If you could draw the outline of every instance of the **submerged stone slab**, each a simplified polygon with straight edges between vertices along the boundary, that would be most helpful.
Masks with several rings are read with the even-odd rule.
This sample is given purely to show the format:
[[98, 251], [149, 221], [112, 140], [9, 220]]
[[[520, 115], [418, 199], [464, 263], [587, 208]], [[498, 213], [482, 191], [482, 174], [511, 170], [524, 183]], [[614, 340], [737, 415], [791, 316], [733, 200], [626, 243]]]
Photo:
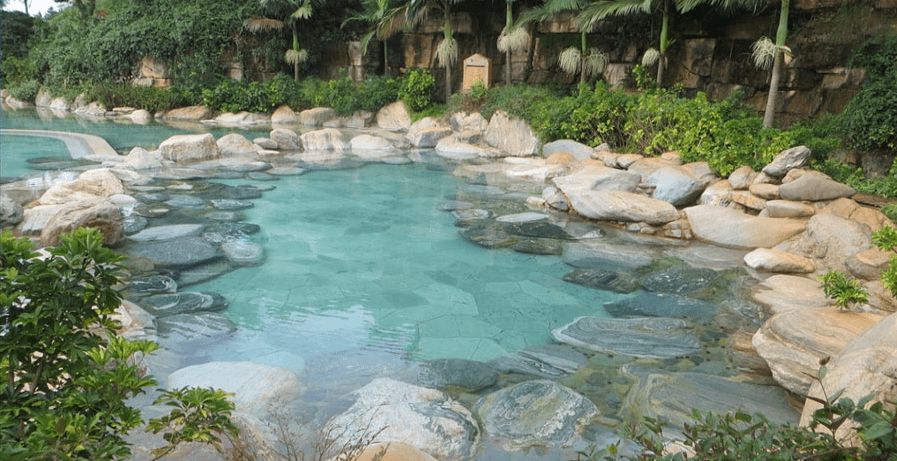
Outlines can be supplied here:
[[219, 313], [205, 312], [193, 313], [177, 314], [157, 319], [157, 329], [160, 336], [182, 341], [211, 338], [232, 333], [238, 328], [226, 317]]
[[648, 274], [640, 278], [640, 283], [646, 290], [651, 291], [665, 293], [684, 294], [693, 292], [705, 288], [718, 279], [719, 273], [711, 269], [705, 268], [697, 268], [682, 264], [678, 264], [662, 270]]
[[672, 317], [705, 318], [711, 317], [720, 310], [716, 305], [708, 302], [667, 293], [643, 293], [636, 296], [605, 304], [604, 308], [610, 314], [616, 317]]
[[621, 272], [597, 268], [583, 268], [576, 269], [564, 275], [562, 280], [572, 283], [596, 289], [621, 293], [631, 293], [642, 288], [641, 284], [636, 276], [628, 272]]
[[567, 447], [572, 446], [582, 428], [599, 415], [597, 407], [590, 401], [573, 390], [549, 380], [535, 380], [525, 382], [490, 394], [478, 401], [474, 407], [483, 422], [486, 434], [495, 439], [507, 450], [514, 451], [536, 446], [541, 447]]
[[169, 240], [199, 235], [206, 227], [201, 224], [175, 224], [177, 225], [157, 226], [147, 228], [127, 238], [137, 242], [148, 242]]
[[221, 294], [210, 292], [178, 292], [176, 293], [158, 294], [144, 298], [141, 302], [141, 306], [148, 312], [157, 317], [163, 317], [172, 315], [188, 313], [200, 311], [219, 311], [225, 309], [228, 305], [227, 301]]
[[528, 347], [512, 354], [503, 356], [490, 361], [489, 365], [503, 373], [516, 373], [533, 376], [540, 378], [556, 379], [575, 372], [581, 367], [588, 363], [588, 358], [568, 345], [549, 344]]
[[784, 390], [776, 386], [766, 386], [734, 381], [722, 377], [698, 373], [685, 373], [665, 374], [651, 373], [641, 378], [627, 395], [623, 405], [623, 410], [634, 418], [651, 417], [666, 423], [672, 428], [681, 429], [685, 423], [694, 423], [693, 409], [704, 413], [711, 411], [717, 414], [724, 414], [740, 410], [753, 414], [758, 412], [777, 424], [796, 424], [800, 414], [788, 405], [788, 396]]
[[422, 362], [418, 375], [419, 383], [426, 387], [432, 387], [440, 389], [455, 388], [468, 392], [475, 392], [493, 385], [497, 382], [498, 374], [495, 369], [480, 362], [461, 359], [438, 359]]
[[642, 318], [624, 319], [589, 317], [581, 317], [568, 324], [552, 331], [553, 337], [560, 342], [601, 352], [627, 355], [637, 357], [662, 358], [671, 358], [685, 356], [701, 351], [700, 341], [688, 322], [680, 319], [664, 318]]
[[245, 240], [236, 239], [223, 242], [221, 245], [221, 249], [227, 259], [233, 264], [240, 266], [256, 266], [262, 264], [265, 259], [265, 254], [264, 249], [261, 245]]

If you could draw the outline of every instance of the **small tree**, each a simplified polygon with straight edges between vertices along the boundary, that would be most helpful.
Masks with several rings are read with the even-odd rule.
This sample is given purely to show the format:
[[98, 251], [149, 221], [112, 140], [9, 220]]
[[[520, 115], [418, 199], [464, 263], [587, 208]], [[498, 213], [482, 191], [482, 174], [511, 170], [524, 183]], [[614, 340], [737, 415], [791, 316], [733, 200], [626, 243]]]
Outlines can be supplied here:
[[847, 309], [856, 304], [864, 303], [868, 301], [868, 295], [858, 280], [848, 278], [844, 273], [832, 270], [818, 277], [822, 284], [824, 292], [827, 298], [834, 299], [836, 304], [842, 309]]

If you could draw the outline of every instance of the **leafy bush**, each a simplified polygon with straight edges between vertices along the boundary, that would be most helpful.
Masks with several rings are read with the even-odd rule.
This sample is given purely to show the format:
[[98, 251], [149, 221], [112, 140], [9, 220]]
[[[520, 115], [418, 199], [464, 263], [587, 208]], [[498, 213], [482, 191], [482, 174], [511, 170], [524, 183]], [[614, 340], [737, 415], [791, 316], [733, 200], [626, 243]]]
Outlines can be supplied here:
[[148, 341], [130, 341], [115, 337], [116, 323], [110, 317], [122, 300], [113, 288], [119, 281], [121, 257], [102, 246], [103, 236], [99, 231], [80, 228], [61, 237], [62, 244], [50, 250], [51, 257], [41, 260], [33, 259], [32, 244], [26, 239], [14, 239], [8, 231], [2, 232], [2, 261], [0, 289], [0, 372], [7, 384], [3, 391], [4, 404], [0, 406], [0, 458], [6, 460], [29, 459], [109, 459], [127, 456], [130, 451], [121, 436], [141, 423], [140, 413], [126, 404], [126, 400], [156, 382], [137, 373], [137, 365], [127, 361], [137, 352], [149, 353], [157, 346]]
[[29, 79], [10, 89], [9, 92], [12, 97], [21, 101], [26, 101], [33, 102], [36, 98], [36, 97], [42, 85], [35, 79]]
[[848, 278], [846, 274], [837, 271], [831, 270], [817, 277], [822, 283], [823, 290], [827, 298], [834, 299], [837, 305], [842, 308], [848, 308], [853, 305], [868, 302], [868, 295], [862, 285], [858, 280]]
[[411, 111], [418, 112], [427, 107], [431, 102], [433, 92], [435, 88], [435, 79], [427, 69], [411, 69], [403, 77], [399, 93], [399, 97]]
[[866, 68], [867, 78], [863, 87], [846, 106], [842, 115], [843, 131], [850, 140], [852, 146], [863, 149], [897, 149], [897, 36], [885, 36], [872, 39], [864, 44], [854, 55], [853, 65]]
[[162, 88], [138, 86], [127, 84], [114, 85], [110, 84], [93, 84], [86, 93], [88, 100], [99, 102], [108, 108], [125, 106], [143, 109], [153, 112], [166, 111], [177, 107], [179, 102], [175, 93]]
[[37, 76], [37, 68], [34, 62], [28, 59], [21, 59], [14, 56], [10, 56], [4, 58], [0, 67], [2, 82], [5, 88], [14, 88], [25, 82], [32, 80], [36, 80]]

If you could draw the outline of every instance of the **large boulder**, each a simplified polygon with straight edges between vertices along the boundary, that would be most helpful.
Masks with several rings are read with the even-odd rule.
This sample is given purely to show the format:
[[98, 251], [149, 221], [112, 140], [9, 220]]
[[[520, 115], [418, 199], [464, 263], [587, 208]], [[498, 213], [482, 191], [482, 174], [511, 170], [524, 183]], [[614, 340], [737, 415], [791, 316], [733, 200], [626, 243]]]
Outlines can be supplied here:
[[301, 111], [298, 116], [299, 123], [305, 126], [321, 126], [328, 122], [338, 117], [334, 109], [320, 107], [322, 108], [314, 108]]
[[874, 232], [885, 226], [894, 226], [894, 223], [877, 208], [861, 205], [852, 199], [846, 198], [840, 198], [827, 204], [817, 211], [821, 214], [831, 214], [857, 222], [869, 226], [870, 230]]
[[415, 447], [443, 461], [468, 459], [474, 455], [480, 439], [479, 425], [469, 410], [441, 391], [425, 388], [386, 378], [378, 378], [362, 388], [353, 392], [356, 401], [348, 410], [328, 421], [325, 431], [336, 437], [337, 443], [350, 443], [362, 437], [377, 434], [377, 440], [385, 442], [399, 442]]
[[494, 113], [485, 132], [485, 142], [490, 145], [512, 156], [532, 156], [539, 154], [541, 144], [538, 138], [524, 121], [510, 118], [505, 112], [499, 110]]
[[457, 161], [470, 160], [486, 155], [485, 151], [482, 147], [461, 141], [457, 137], [453, 135], [441, 139], [435, 147], [435, 152], [441, 157]]
[[393, 144], [385, 138], [368, 134], [362, 134], [352, 138], [349, 143], [353, 153], [360, 156], [368, 156], [374, 152], [384, 154], [395, 155], [399, 153]]
[[842, 350], [849, 340], [872, 325], [881, 317], [875, 314], [854, 312], [831, 309], [808, 308], [810, 309], [793, 309], [774, 315], [754, 334], [752, 342], [754, 349], [767, 362], [775, 380], [783, 387], [799, 395], [807, 395], [811, 385], [817, 375], [821, 360], [835, 355]]
[[[856, 402], [868, 395], [872, 395], [874, 401], [884, 403], [892, 408], [897, 400], [897, 314], [890, 314], [854, 337], [834, 356], [827, 366], [829, 371], [822, 379], [813, 383], [809, 392], [810, 396], [820, 400], [840, 392], [841, 397], [849, 398]], [[808, 399], [804, 405], [801, 424], [805, 425], [809, 423], [813, 414], [821, 406], [815, 401]], [[841, 427], [836, 437], [850, 436], [853, 427], [851, 423]]]
[[507, 450], [519, 450], [531, 447], [569, 447], [574, 443], [581, 429], [598, 416], [599, 412], [595, 404], [573, 390], [549, 380], [535, 380], [521, 383], [511, 387], [489, 394], [478, 401], [474, 408], [483, 423], [485, 433], [491, 438], [495, 438]]
[[96, 228], [104, 234], [104, 244], [108, 246], [117, 246], [124, 234], [121, 212], [117, 206], [107, 199], [103, 198], [99, 198], [67, 203], [63, 209], [54, 215], [41, 230], [41, 245], [46, 246], [54, 246], [58, 244], [60, 235], [71, 232], [80, 227], [91, 227]]
[[173, 161], [179, 163], [200, 161], [218, 158], [218, 147], [214, 137], [210, 132], [205, 134], [185, 135], [175, 135], [167, 139], [160, 144], [159, 148], [164, 159]]
[[170, 110], [163, 115], [163, 120], [172, 121], [190, 121], [197, 122], [209, 118], [212, 112], [209, 108], [201, 105], [192, 106]]
[[493, 385], [497, 382], [498, 374], [495, 369], [481, 362], [461, 359], [436, 359], [422, 363], [418, 375], [418, 380], [423, 386], [445, 389], [451, 388], [460, 389], [466, 392], [475, 392]]
[[641, 180], [640, 175], [623, 170], [596, 165], [588, 164], [572, 174], [557, 177], [552, 180], [556, 187], [562, 191], [568, 190], [575, 191], [581, 189], [606, 190], [620, 190], [630, 192], [635, 192]]
[[37, 200], [36, 205], [44, 205], [63, 204], [76, 201], [93, 200], [110, 197], [114, 195], [124, 194], [125, 190], [121, 181], [112, 170], [103, 168], [82, 172], [75, 181], [57, 183], [51, 187]]
[[706, 205], [698, 205], [684, 210], [690, 224], [692, 232], [697, 238], [717, 245], [740, 248], [772, 247], [804, 231], [806, 225], [802, 222], [789, 219], [756, 217], [728, 208]]
[[826, 297], [819, 279], [790, 275], [775, 275], [761, 281], [752, 294], [753, 300], [766, 307], [771, 314], [784, 312], [795, 309], [813, 309], [826, 307], [835, 308], [834, 302]]
[[558, 140], [547, 143], [542, 147], [542, 154], [545, 158], [557, 153], [568, 153], [578, 160], [583, 160], [591, 158], [592, 153], [594, 153], [595, 149], [579, 142], [567, 139]]
[[385, 106], [378, 111], [376, 115], [376, 122], [378, 127], [385, 130], [394, 131], [407, 131], [411, 125], [411, 118], [405, 105], [402, 101], [398, 101]]
[[430, 117], [426, 117], [411, 125], [408, 131], [407, 137], [413, 146], [421, 148], [430, 148], [435, 147], [440, 140], [452, 134], [452, 130], [444, 126], [439, 126], [435, 119]]
[[832, 269], [842, 272], [848, 272], [847, 262], [851, 256], [864, 251], [872, 246], [871, 232], [868, 226], [854, 221], [830, 214], [816, 214], [806, 223], [806, 231], [797, 238], [775, 246], [776, 250], [785, 251], [813, 259], [820, 270]]
[[272, 125], [294, 125], [299, 123], [299, 117], [288, 105], [281, 105], [271, 114], [271, 121]]
[[655, 188], [652, 197], [655, 199], [664, 201], [676, 206], [682, 206], [691, 204], [700, 196], [704, 189], [704, 184], [698, 179], [680, 167], [662, 167], [657, 170], [648, 177], [646, 184]]
[[242, 135], [237, 133], [231, 133], [221, 137], [216, 142], [220, 156], [233, 156], [238, 157], [254, 155], [261, 151], [261, 147], [255, 144]]
[[747, 265], [753, 269], [766, 272], [785, 273], [809, 273], [815, 271], [815, 266], [812, 260], [798, 255], [771, 249], [759, 248], [745, 255], [744, 260]]
[[159, 169], [163, 168], [161, 152], [157, 150], [153, 151], [148, 151], [141, 147], [138, 146], [133, 148], [125, 158], [122, 167], [136, 170]]
[[219, 389], [235, 395], [229, 399], [234, 403], [238, 412], [249, 413], [267, 412], [269, 405], [277, 403], [281, 404], [291, 401], [300, 390], [300, 385], [294, 374], [288, 370], [278, 367], [250, 362], [211, 362], [182, 368], [170, 374], [167, 385], [168, 389], [179, 389], [187, 386]]
[[791, 170], [797, 168], [801, 168], [808, 165], [811, 153], [810, 149], [805, 146], [799, 146], [782, 151], [776, 156], [771, 163], [767, 165], [762, 169], [762, 173], [774, 177], [780, 178], [784, 176]]
[[816, 174], [805, 174], [792, 181], [782, 184], [779, 190], [781, 197], [786, 200], [801, 201], [818, 201], [833, 200], [844, 197], [852, 197], [856, 192], [853, 188], [833, 180]]
[[324, 128], [324, 129], [308, 132], [301, 135], [300, 139], [306, 151], [338, 151], [349, 150], [350, 144], [343, 140], [343, 135], [339, 130], [332, 128]]
[[302, 150], [302, 145], [297, 133], [289, 129], [283, 128], [275, 128], [270, 132], [269, 137], [277, 146], [280, 150], [293, 151]]
[[21, 204], [14, 201], [9, 197], [6, 194], [0, 195], [0, 223], [5, 226], [14, 226], [24, 220], [24, 209]]

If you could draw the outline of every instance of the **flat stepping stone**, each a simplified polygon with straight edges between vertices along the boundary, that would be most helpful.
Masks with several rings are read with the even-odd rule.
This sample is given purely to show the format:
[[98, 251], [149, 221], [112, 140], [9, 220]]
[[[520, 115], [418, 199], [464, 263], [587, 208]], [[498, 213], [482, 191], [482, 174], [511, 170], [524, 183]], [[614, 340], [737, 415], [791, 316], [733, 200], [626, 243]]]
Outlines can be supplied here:
[[177, 291], [178, 285], [176, 281], [170, 277], [162, 275], [152, 275], [146, 277], [132, 278], [125, 287], [124, 291], [134, 296], [140, 297], [163, 293], [173, 293]]
[[481, 362], [461, 359], [437, 359], [422, 363], [418, 373], [419, 385], [440, 389], [456, 388], [467, 392], [475, 392], [490, 387], [497, 382], [498, 374], [495, 369]]
[[226, 261], [218, 261], [196, 266], [183, 270], [178, 273], [177, 280], [180, 287], [186, 287], [214, 279], [235, 269], [235, 267]]
[[151, 261], [158, 267], [186, 267], [198, 265], [212, 260], [221, 256], [219, 250], [214, 246], [198, 238], [189, 237], [185, 238], [162, 241], [140, 242], [129, 245], [122, 252], [132, 257], [145, 258]]
[[604, 353], [621, 354], [635, 357], [656, 358], [670, 358], [681, 357], [700, 352], [702, 347], [690, 324], [684, 320], [669, 318], [644, 318], [622, 319], [587, 317], [581, 317], [568, 324], [552, 331], [553, 337], [559, 342]]
[[206, 206], [206, 201], [200, 198], [189, 195], [172, 195], [163, 203], [174, 208], [201, 208]]
[[179, 314], [190, 313], [200, 311], [219, 311], [225, 309], [228, 305], [227, 300], [220, 294], [209, 292], [180, 292], [176, 293], [159, 294], [145, 298], [139, 303], [144, 310], [157, 317], [162, 317]]
[[628, 272], [620, 272], [597, 268], [583, 268], [581, 269], [576, 269], [564, 275], [562, 279], [568, 282], [573, 283], [590, 288], [626, 294], [634, 292], [642, 289], [639, 279], [634, 275]]
[[233, 211], [218, 211], [214, 212], [211, 212], [204, 215], [205, 218], [215, 221], [226, 222], [237, 222], [245, 219], [246, 218], [245, 214], [239, 212]]
[[490, 366], [503, 373], [516, 373], [550, 379], [557, 379], [572, 373], [588, 363], [588, 358], [583, 354], [566, 345], [548, 344], [527, 347], [513, 354], [502, 356], [489, 362]]
[[229, 334], [236, 331], [236, 325], [222, 314], [210, 312], [198, 312], [173, 315], [157, 319], [157, 330], [160, 336], [174, 340], [186, 341], [200, 339], [206, 339]]
[[252, 223], [236, 222], [221, 222], [209, 227], [202, 234], [203, 240], [212, 243], [220, 243], [231, 240], [238, 239], [245, 239], [247, 236], [260, 232], [260, 226]]
[[680, 264], [644, 276], [640, 278], [640, 282], [646, 290], [651, 291], [665, 293], [684, 294], [694, 292], [707, 287], [719, 278], [719, 273], [711, 269], [703, 268], [695, 268]]
[[156, 226], [147, 228], [133, 235], [129, 236], [130, 239], [137, 242], [152, 242], [169, 240], [199, 235], [206, 227], [201, 224], [177, 224], [179, 225]]
[[214, 199], [210, 201], [211, 205], [216, 209], [222, 211], [237, 211], [245, 209], [251, 208], [255, 205], [251, 202], [239, 200], [227, 199]]
[[262, 246], [253, 242], [242, 240], [232, 240], [221, 243], [221, 249], [225, 256], [232, 264], [240, 266], [254, 266], [261, 265], [265, 259], [265, 253]]

